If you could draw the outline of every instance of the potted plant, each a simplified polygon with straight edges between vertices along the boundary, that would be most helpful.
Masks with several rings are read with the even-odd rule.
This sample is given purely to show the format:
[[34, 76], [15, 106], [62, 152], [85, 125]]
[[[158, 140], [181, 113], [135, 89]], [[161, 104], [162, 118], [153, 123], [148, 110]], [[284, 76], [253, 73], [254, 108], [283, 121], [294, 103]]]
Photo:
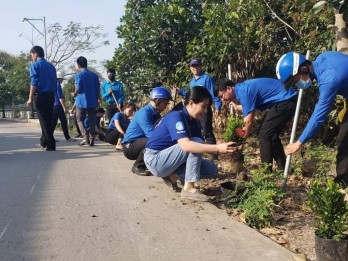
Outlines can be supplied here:
[[[243, 129], [242, 129], [244, 125], [244, 121], [242, 119], [235, 117], [229, 117], [227, 120], [226, 128], [224, 134], [224, 138], [225, 142], [229, 142], [232, 141], [237, 143], [238, 144], [242, 144], [244, 141], [244, 135], [245, 133]], [[220, 155], [219, 157], [220, 161], [222, 161], [226, 163], [224, 167], [223, 168], [225, 172], [236, 173], [240, 172], [243, 166], [244, 160], [244, 155], [242, 151], [243, 150], [238, 150], [232, 154], [228, 154]]]
[[340, 187], [331, 179], [326, 178], [325, 180], [319, 180], [321, 179], [314, 180], [308, 192], [308, 204], [317, 219], [315, 234], [316, 235], [315, 242], [316, 255], [318, 261], [339, 261], [348, 260], [348, 206], [344, 199], [344, 194], [340, 191]]

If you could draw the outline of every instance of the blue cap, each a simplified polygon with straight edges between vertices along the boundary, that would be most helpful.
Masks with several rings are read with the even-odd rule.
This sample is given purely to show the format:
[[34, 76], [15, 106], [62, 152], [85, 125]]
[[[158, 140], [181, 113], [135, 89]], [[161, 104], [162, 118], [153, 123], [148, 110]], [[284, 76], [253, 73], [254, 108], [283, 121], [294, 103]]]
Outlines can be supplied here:
[[150, 93], [150, 98], [153, 99], [161, 99], [172, 100], [172, 98], [171, 94], [165, 87], [161, 86], [157, 87], [155, 87]]
[[202, 65], [202, 63], [201, 59], [197, 58], [193, 58], [191, 59], [189, 64], [191, 65], [189, 66], [194, 65]]

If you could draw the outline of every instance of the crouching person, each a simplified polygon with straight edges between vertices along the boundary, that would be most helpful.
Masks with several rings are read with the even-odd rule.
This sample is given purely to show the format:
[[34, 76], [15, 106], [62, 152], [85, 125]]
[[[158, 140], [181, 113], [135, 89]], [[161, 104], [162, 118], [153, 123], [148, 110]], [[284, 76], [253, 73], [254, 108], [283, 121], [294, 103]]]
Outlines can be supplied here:
[[144, 150], [148, 139], [152, 134], [154, 126], [161, 117], [160, 113], [164, 111], [169, 103], [172, 99], [170, 92], [162, 86], [156, 87], [151, 91], [150, 96], [151, 101], [145, 106], [139, 110], [135, 113], [133, 118], [129, 125], [122, 141], [123, 148], [123, 152], [125, 157], [131, 160], [135, 160], [131, 170], [134, 174], [144, 176], [152, 175], [146, 168], [144, 161]]
[[185, 105], [183, 109], [178, 111], [172, 111], [165, 116], [154, 129], [152, 134], [147, 143], [144, 156], [144, 160], [147, 167], [154, 176], [162, 177], [167, 185], [172, 184], [172, 188], [175, 189], [177, 175], [184, 186], [181, 192], [181, 198], [199, 201], [207, 201], [208, 197], [200, 192], [195, 183], [201, 179], [214, 178], [218, 175], [218, 168], [213, 162], [203, 159], [203, 153], [217, 154], [222, 153], [231, 153], [235, 150], [234, 143], [208, 144], [204, 143], [201, 130], [199, 126], [199, 120], [207, 113], [207, 109], [211, 106], [211, 96], [208, 90], [197, 86], [191, 89], [189, 98], [185, 101]]
[[116, 145], [116, 150], [123, 150], [122, 147], [121, 142], [127, 129], [130, 122], [130, 119], [133, 115], [136, 110], [136, 108], [135, 104], [131, 103], [126, 103], [123, 112], [118, 112], [114, 114], [110, 121], [107, 132], [104, 140], [113, 145]]

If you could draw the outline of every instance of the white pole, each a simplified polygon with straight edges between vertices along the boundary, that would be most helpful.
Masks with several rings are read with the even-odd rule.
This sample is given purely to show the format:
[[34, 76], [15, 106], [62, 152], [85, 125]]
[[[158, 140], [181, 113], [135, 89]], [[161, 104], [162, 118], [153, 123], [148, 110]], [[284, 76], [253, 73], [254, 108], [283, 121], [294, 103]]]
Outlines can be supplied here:
[[[290, 144], [292, 144], [294, 142], [296, 133], [297, 126], [299, 118], [299, 116], [301, 105], [303, 93], [303, 89], [299, 89], [298, 97], [297, 102], [294, 119], [291, 133], [290, 140]], [[290, 167], [291, 159], [291, 154], [289, 154], [286, 159], [286, 163], [284, 171], [283, 178], [281, 185], [281, 189], [284, 191], [286, 190], [286, 186]], [[309, 60], [310, 51], [308, 50], [306, 54], [306, 59]]]
[[232, 78], [232, 73], [231, 64], [228, 64], [228, 77], [230, 81]]
[[[232, 71], [231, 64], [228, 64], [228, 77], [230, 81], [232, 78]], [[229, 105], [230, 109], [230, 113], [233, 117], [234, 115], [234, 109], [232, 104], [231, 103]]]
[[47, 35], [46, 30], [46, 22], [45, 17], [43, 17], [44, 29], [44, 34], [45, 48], [45, 53], [46, 59], [48, 57], [47, 50], [47, 38], [46, 33]]

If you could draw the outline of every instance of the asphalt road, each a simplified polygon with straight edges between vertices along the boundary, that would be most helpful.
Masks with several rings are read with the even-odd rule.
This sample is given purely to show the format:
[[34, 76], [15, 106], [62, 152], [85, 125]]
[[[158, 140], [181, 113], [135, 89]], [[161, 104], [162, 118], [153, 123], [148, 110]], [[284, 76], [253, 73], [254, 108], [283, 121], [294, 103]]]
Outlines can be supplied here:
[[136, 176], [130, 172], [132, 162], [125, 159], [122, 153], [114, 151], [114, 147], [100, 142], [94, 147], [80, 147], [73, 143], [66, 142], [61, 133], [56, 133], [57, 151], [53, 152], [42, 151], [34, 145], [39, 141], [40, 127], [26, 123], [8, 122], [0, 119], [0, 261], [29, 260], [150, 260], [225, 260], [242, 261], [263, 260], [272, 261], [293, 260], [290, 252], [252, 229], [229, 218], [225, 212], [216, 208], [208, 203], [194, 203], [180, 200], [180, 195], [169, 190], [159, 178]]

